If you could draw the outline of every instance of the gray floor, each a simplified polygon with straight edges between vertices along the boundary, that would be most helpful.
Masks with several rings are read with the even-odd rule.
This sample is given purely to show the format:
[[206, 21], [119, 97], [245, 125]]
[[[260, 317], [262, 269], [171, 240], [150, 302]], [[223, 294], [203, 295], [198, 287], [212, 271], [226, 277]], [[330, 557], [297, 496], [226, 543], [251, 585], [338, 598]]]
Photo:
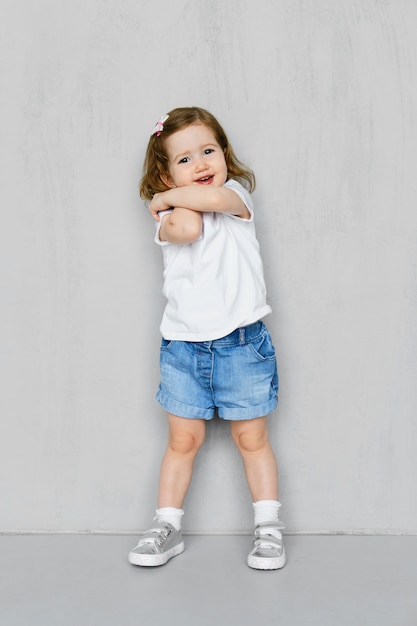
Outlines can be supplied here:
[[262, 572], [249, 569], [244, 562], [250, 539], [246, 536], [185, 536], [186, 551], [160, 568], [145, 569], [129, 565], [125, 556], [135, 542], [135, 537], [92, 535], [1, 536], [0, 626], [139, 626], [188, 626], [235, 626], [279, 624], [285, 626], [417, 626], [417, 537], [311, 536], [287, 536], [285, 541], [288, 555], [287, 565], [282, 571]]

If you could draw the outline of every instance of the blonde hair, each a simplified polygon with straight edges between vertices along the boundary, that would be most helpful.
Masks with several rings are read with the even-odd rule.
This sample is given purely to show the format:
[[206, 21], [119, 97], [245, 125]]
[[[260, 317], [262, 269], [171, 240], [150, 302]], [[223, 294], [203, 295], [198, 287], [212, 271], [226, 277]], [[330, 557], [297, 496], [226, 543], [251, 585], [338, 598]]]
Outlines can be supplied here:
[[224, 130], [214, 116], [204, 109], [197, 107], [184, 107], [171, 110], [168, 117], [163, 126], [163, 130], [159, 136], [155, 133], [150, 136], [144, 161], [142, 178], [139, 185], [140, 196], [145, 200], [151, 200], [155, 193], [166, 191], [169, 187], [163, 182], [162, 178], [169, 174], [168, 158], [165, 148], [165, 139], [174, 133], [188, 126], [195, 124], [202, 124], [211, 129], [217, 142], [224, 152], [228, 175], [228, 179], [233, 178], [238, 180], [247, 187], [251, 193], [255, 188], [256, 181], [253, 171], [240, 162], [236, 156]]

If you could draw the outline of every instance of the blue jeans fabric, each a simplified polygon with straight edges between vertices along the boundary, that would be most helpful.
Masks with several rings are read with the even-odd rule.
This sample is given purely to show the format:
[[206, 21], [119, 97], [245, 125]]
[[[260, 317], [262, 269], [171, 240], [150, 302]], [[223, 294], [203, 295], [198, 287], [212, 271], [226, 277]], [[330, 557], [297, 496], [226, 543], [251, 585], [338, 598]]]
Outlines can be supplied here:
[[199, 342], [170, 341], [162, 339], [160, 355], [161, 380], [157, 394], [157, 400], [166, 411], [180, 417], [210, 420], [215, 416], [217, 410], [218, 416], [227, 420], [241, 420], [252, 419], [266, 415], [278, 405], [278, 374], [275, 350], [268, 330], [263, 322], [259, 321], [248, 326], [237, 329], [225, 337], [213, 341]]

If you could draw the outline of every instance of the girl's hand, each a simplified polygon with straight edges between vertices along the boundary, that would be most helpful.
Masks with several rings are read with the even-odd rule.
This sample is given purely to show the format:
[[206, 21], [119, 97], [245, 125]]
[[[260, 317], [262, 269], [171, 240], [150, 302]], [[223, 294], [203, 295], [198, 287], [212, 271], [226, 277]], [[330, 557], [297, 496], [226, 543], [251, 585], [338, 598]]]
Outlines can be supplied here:
[[159, 212], [172, 208], [170, 204], [163, 200], [165, 192], [161, 192], [155, 194], [152, 199], [148, 208], [154, 220], [160, 221]]

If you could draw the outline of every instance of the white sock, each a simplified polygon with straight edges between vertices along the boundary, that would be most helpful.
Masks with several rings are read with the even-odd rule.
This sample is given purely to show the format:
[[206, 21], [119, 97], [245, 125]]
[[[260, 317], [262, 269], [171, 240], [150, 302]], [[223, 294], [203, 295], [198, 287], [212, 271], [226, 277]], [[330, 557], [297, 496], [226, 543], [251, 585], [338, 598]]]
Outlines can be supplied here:
[[255, 527], [261, 524], [273, 523], [274, 525], [278, 522], [281, 528], [283, 527], [279, 519], [279, 511], [281, 507], [281, 503], [276, 500], [261, 500], [254, 503], [253, 502]]
[[182, 509], [171, 507], [164, 507], [156, 510], [156, 516], [154, 519], [159, 523], [163, 522], [167, 522], [171, 524], [179, 531], [181, 530], [181, 519], [184, 513]]

